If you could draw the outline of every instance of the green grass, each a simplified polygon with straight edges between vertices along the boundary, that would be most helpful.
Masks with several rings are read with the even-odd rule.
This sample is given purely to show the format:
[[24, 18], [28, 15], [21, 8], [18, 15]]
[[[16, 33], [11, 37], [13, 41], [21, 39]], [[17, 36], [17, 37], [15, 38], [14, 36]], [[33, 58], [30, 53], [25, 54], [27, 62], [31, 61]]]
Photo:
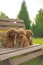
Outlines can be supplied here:
[[36, 58], [35, 58], [25, 62], [18, 65], [43, 65], [43, 56], [41, 56]]
[[33, 42], [33, 43], [38, 44], [43, 44], [43, 38], [32, 38]]

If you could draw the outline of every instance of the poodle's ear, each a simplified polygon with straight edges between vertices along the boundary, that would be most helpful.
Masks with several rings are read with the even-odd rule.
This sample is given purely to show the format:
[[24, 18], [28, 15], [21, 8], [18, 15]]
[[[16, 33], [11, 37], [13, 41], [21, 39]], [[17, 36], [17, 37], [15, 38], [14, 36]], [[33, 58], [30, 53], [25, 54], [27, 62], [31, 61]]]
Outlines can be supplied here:
[[32, 36], [33, 34], [31, 30], [26, 30], [26, 33]]
[[30, 35], [32, 36], [33, 34], [31, 30], [29, 30]]

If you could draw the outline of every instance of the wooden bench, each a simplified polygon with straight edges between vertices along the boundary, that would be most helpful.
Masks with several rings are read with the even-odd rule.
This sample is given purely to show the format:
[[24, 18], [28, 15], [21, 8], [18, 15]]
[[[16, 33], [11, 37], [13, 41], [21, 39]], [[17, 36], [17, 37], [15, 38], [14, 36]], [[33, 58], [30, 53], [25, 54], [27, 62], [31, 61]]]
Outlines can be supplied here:
[[[2, 45], [2, 40], [3, 34], [4, 33], [0, 32], [0, 65], [17, 65], [21, 63], [31, 59], [37, 57], [41, 55], [43, 55], [43, 49], [42, 51], [43, 46], [39, 45], [40, 44], [36, 45], [35, 44], [28, 46], [30, 47], [20, 48], [4, 48]], [[25, 28], [25, 25], [24, 24], [19, 22], [20, 23], [7, 22], [0, 22], [0, 31], [9, 29], [9, 28], [13, 27], [14, 29], [14, 27], [19, 28]], [[27, 54], [25, 55], [24, 55], [21, 57], [14, 60], [13, 61], [12, 57], [17, 56], [22, 54]]]

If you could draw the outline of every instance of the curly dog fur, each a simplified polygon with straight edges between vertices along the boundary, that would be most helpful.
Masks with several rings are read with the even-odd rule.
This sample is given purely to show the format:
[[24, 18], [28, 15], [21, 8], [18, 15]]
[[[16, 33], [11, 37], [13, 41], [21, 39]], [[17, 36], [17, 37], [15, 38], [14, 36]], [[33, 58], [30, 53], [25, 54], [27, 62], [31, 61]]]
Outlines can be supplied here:
[[33, 34], [31, 30], [25, 30], [21, 28], [17, 30], [16, 28], [10, 28], [12, 29], [8, 29], [6, 33], [5, 31], [5, 36], [3, 38], [3, 43], [4, 47], [8, 48], [17, 47], [25, 47], [31, 45], [32, 45], [32, 36]]
[[28, 41], [25, 35], [26, 34], [24, 30], [25, 29], [18, 29], [17, 40], [18, 47], [25, 47], [29, 45]]
[[25, 30], [27, 39], [28, 39], [29, 45], [32, 45], [32, 36], [33, 34], [31, 30]]
[[17, 30], [14, 28], [10, 29], [5, 33], [5, 35], [3, 39], [3, 43], [4, 47], [9, 47], [7, 48], [14, 47], [16, 44], [16, 42], [15, 42]]

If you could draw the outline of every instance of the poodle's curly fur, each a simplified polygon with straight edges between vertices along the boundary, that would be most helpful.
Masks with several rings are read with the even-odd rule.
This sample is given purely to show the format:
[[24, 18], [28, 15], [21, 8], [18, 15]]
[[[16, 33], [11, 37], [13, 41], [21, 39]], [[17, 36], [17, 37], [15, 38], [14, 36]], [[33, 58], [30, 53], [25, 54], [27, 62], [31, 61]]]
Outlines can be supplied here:
[[18, 47], [25, 47], [29, 45], [28, 41], [25, 35], [26, 35], [25, 30], [23, 29], [18, 29], [17, 40]]
[[10, 47], [8, 48], [13, 47], [14, 47], [16, 43], [13, 42], [15, 42], [17, 30], [15, 28], [11, 28], [10, 30], [9, 28], [5, 34], [4, 38], [3, 39], [3, 43], [4, 47]]
[[32, 36], [33, 34], [31, 30], [25, 30], [27, 39], [28, 39], [29, 45], [32, 45]]
[[30, 45], [34, 44], [32, 42], [32, 36], [33, 34], [31, 30], [25, 30], [27, 39], [28, 39], [29, 45]]
[[3, 38], [3, 46], [7, 48], [18, 47], [27, 47], [25, 46], [29, 47], [27, 46], [32, 45], [32, 37], [31, 37], [33, 33], [32, 32], [31, 30], [25, 30], [21, 28], [20, 29], [12, 28], [10, 29], [8, 29], [6, 33], [5, 31], [5, 36]]

